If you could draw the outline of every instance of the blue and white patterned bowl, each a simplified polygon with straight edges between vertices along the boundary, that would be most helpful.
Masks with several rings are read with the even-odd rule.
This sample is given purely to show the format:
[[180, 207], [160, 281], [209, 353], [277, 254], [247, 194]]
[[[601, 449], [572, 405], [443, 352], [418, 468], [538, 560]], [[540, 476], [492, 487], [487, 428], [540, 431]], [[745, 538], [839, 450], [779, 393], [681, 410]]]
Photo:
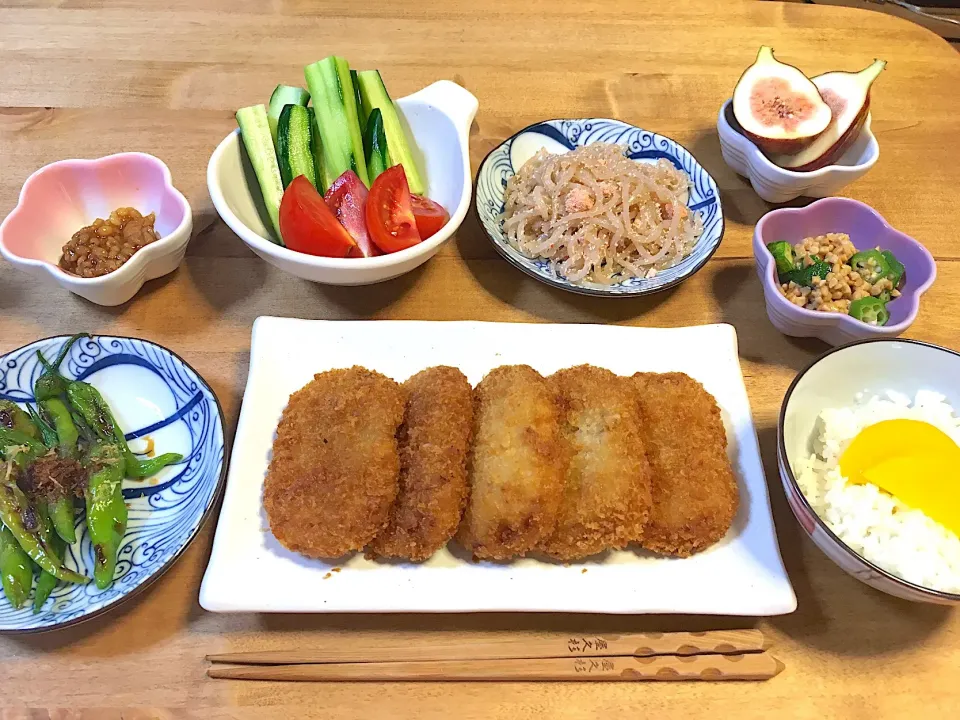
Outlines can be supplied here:
[[[120, 549], [114, 584], [106, 590], [98, 590], [92, 582], [86, 585], [59, 584], [40, 612], [34, 615], [30, 605], [15, 611], [0, 594], [0, 633], [34, 632], [71, 625], [98, 615], [139, 592], [156, 579], [182, 554], [212, 509], [225, 477], [223, 415], [216, 396], [204, 380], [185, 362], [169, 350], [140, 339], [98, 336], [75, 343], [61, 368], [65, 376], [84, 380], [98, 388], [110, 405], [135, 452], [146, 443], [136, 440], [152, 438], [157, 454], [177, 452], [185, 459], [144, 482], [125, 481], [123, 491], [129, 510], [129, 525]], [[42, 369], [35, 354], [38, 349], [50, 360], [57, 355], [68, 337], [62, 336], [37, 341], [0, 357], [0, 398], [24, 404], [33, 402], [33, 386]], [[78, 542], [66, 550], [66, 566], [92, 577], [93, 551], [84, 521], [78, 523]]]
[[[617, 120], [600, 118], [546, 120], [523, 129], [490, 152], [480, 165], [475, 196], [475, 209], [481, 224], [500, 254], [518, 269], [552, 286], [582, 294], [604, 296], [634, 297], [668, 289], [678, 284], [701, 268], [719, 247], [724, 231], [723, 213], [718, 188], [713, 178], [682, 145], [669, 138]], [[542, 147], [557, 154], [597, 142], [627, 145], [629, 158], [642, 161], [668, 160], [690, 177], [691, 185], [687, 206], [700, 214], [704, 229], [691, 254], [673, 267], [659, 272], [653, 278], [631, 278], [610, 286], [583, 283], [576, 284], [553, 274], [547, 260], [526, 258], [508, 242], [502, 229], [506, 183], [524, 163]]]

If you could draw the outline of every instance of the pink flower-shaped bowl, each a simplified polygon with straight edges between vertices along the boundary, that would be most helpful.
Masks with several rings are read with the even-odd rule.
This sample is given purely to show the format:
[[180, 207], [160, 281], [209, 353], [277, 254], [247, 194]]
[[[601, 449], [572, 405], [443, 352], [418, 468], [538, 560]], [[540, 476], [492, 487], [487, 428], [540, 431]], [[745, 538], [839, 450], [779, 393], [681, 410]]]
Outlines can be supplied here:
[[[764, 215], [754, 229], [753, 246], [757, 270], [763, 289], [768, 317], [774, 326], [784, 334], [797, 337], [817, 337], [832, 345], [873, 338], [894, 338], [907, 330], [917, 316], [921, 295], [929, 289], [936, 276], [936, 265], [933, 257], [920, 242], [891, 227], [880, 214], [866, 204], [848, 198], [834, 197], [816, 201], [805, 207], [776, 209]], [[882, 326], [870, 325], [845, 314], [815, 311], [801, 308], [787, 300], [780, 291], [774, 259], [766, 247], [772, 242], [785, 241], [794, 244], [808, 238], [828, 233], [846, 233], [857, 250], [877, 248], [891, 251], [905, 267], [905, 280], [900, 296], [886, 304], [890, 315], [888, 323]]]
[[[74, 159], [55, 162], [38, 170], [28, 178], [21, 190], [18, 204], [0, 225], [0, 254], [17, 267], [41, 278], [51, 278], [64, 288], [97, 304], [111, 306], [125, 303], [135, 295], [146, 281], [168, 274], [178, 267], [184, 256], [192, 231], [191, 209], [185, 197], [173, 186], [170, 171], [162, 161], [148, 154], [130, 152], [116, 154], [93, 160]], [[143, 214], [156, 213], [155, 229], [161, 238], [136, 252], [119, 270], [97, 278], [82, 278], [63, 271], [58, 265], [63, 246], [77, 231], [121, 207], [134, 207]]]

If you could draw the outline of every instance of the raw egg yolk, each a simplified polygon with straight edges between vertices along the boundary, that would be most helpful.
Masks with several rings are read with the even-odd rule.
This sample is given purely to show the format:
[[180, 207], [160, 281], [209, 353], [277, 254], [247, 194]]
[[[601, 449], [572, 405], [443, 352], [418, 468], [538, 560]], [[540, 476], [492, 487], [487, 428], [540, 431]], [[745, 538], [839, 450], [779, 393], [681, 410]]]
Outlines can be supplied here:
[[960, 446], [947, 434], [927, 422], [905, 419], [894, 419], [880, 422], [866, 427], [855, 437], [840, 458], [840, 472], [851, 482], [857, 484], [871, 483], [909, 507], [920, 510], [934, 520], [960, 536]]

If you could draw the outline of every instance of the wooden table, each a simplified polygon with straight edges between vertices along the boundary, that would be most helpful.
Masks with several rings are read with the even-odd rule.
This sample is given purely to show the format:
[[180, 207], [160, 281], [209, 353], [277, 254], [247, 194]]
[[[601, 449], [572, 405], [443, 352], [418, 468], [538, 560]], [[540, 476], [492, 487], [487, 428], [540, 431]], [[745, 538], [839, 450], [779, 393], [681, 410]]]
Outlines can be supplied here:
[[[73, 629], [36, 636], [0, 638], [0, 718], [15, 718], [277, 718], [609, 718], [623, 711], [659, 718], [689, 718], [705, 708], [720, 718], [896, 717], [921, 705], [926, 718], [955, 717], [960, 701], [960, 616], [946, 608], [912, 604], [877, 593], [844, 574], [801, 534], [786, 505], [775, 468], [775, 418], [785, 388], [797, 371], [826, 346], [778, 335], [766, 317], [749, 247], [753, 225], [770, 208], [722, 163], [714, 124], [718, 108], [762, 42], [811, 73], [863, 67], [876, 56], [890, 61], [873, 94], [874, 128], [883, 150], [878, 166], [844, 193], [871, 204], [896, 226], [923, 241], [939, 260], [939, 276], [908, 336], [960, 349], [960, 153], [960, 59], [946, 43], [914, 25], [878, 14], [831, 7], [763, 2], [670, 2], [427, 0], [407, 3], [287, 0], [169, 0], [159, 3], [118, 0], [102, 11], [94, 0], [15, 0], [0, 11], [0, 212], [9, 212], [28, 173], [55, 159], [141, 149], [163, 158], [194, 207], [196, 231], [186, 261], [176, 274], [149, 284], [133, 301], [120, 308], [100, 308], [0, 263], [0, 353], [44, 336], [83, 330], [141, 335], [176, 350], [208, 379], [223, 403], [232, 434], [246, 377], [251, 322], [261, 313], [307, 318], [460, 319], [674, 326], [725, 321], [736, 325], [785, 561], [800, 600], [796, 614], [770, 620], [536, 615], [404, 616], [217, 616], [201, 610], [196, 599], [214, 531], [210, 522], [182, 559], [154, 587], [124, 607]], [[265, 100], [277, 82], [301, 83], [302, 65], [334, 52], [381, 71], [398, 97], [443, 77], [462, 83], [481, 100], [470, 148], [474, 166], [503, 137], [542, 117], [615, 116], [674, 137], [691, 149], [720, 184], [727, 216], [726, 237], [714, 260], [677, 290], [644, 300], [593, 300], [553, 290], [512, 269], [496, 255], [472, 215], [432, 262], [396, 281], [365, 288], [326, 288], [284, 275], [253, 256], [218, 218], [206, 192], [205, 169], [211, 150], [234, 125], [234, 108]], [[766, 684], [556, 685], [516, 684], [327, 685], [217, 682], [205, 679], [205, 652], [345, 642], [355, 632], [429, 642], [429, 633], [459, 634], [737, 627], [755, 624], [771, 635], [787, 671]]]

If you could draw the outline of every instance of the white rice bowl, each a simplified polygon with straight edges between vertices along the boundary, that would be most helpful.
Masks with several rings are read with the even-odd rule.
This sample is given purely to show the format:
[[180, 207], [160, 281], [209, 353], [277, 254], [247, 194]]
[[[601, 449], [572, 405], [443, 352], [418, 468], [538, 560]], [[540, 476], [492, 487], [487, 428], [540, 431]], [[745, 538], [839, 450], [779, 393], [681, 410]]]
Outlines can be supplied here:
[[813, 509], [842, 541], [868, 561], [900, 578], [925, 588], [951, 593], [960, 593], [960, 537], [918, 510], [910, 508], [872, 484], [851, 484], [839, 471], [839, 459], [849, 443], [866, 427], [881, 421], [901, 418], [925, 421], [945, 432], [960, 446], [960, 420], [943, 395], [930, 391], [919, 391], [913, 401], [906, 395], [890, 391], [882, 397], [858, 395], [858, 404], [852, 407], [825, 409], [819, 414], [813, 442], [814, 453], [796, 463], [794, 471], [799, 486]]

